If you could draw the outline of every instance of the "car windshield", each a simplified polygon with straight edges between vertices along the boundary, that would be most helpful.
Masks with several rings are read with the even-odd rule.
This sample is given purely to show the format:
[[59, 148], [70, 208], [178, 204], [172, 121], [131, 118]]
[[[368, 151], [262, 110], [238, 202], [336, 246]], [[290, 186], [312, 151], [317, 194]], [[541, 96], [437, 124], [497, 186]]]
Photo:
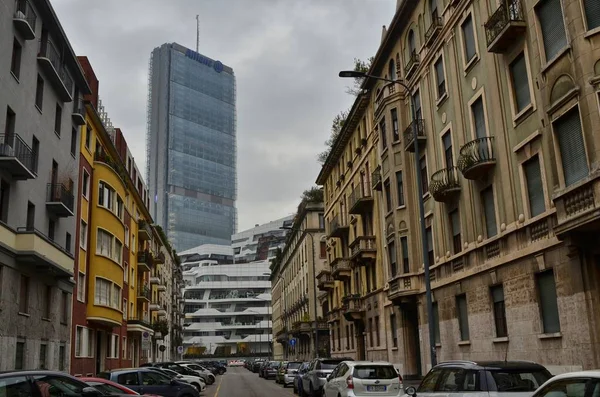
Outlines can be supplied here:
[[361, 379], [390, 379], [397, 378], [398, 374], [394, 368], [394, 367], [390, 365], [386, 366], [382, 365], [363, 365], [355, 367], [352, 375], [356, 378]]
[[551, 378], [551, 374], [547, 371], [543, 370], [523, 370], [513, 369], [509, 370], [503, 369], [489, 371], [495, 383], [498, 392], [533, 392], [546, 381]]
[[320, 365], [320, 369], [324, 369], [326, 370], [330, 369], [334, 369], [341, 361], [337, 360], [323, 360]]
[[112, 385], [107, 384], [98, 382], [85, 382], [87, 383], [95, 388], [105, 395], [121, 395], [126, 394], [124, 391]]
[[303, 364], [299, 362], [292, 362], [287, 364], [287, 369], [298, 369]]

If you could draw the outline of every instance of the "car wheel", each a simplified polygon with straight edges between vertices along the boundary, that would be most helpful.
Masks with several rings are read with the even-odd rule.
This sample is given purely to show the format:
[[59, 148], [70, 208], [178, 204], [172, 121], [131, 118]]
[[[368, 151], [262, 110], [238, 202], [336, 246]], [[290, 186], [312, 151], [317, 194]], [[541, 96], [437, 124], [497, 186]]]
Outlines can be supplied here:
[[225, 370], [223, 369], [221, 369], [218, 371], [220, 375], [223, 375], [225, 372]]

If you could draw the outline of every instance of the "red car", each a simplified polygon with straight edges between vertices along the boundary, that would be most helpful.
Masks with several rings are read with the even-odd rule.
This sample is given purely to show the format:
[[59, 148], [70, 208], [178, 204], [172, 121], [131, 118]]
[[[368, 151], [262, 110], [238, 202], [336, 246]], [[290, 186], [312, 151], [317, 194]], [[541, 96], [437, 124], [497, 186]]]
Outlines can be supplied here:
[[[78, 378], [90, 385], [94, 387], [104, 393], [108, 395], [138, 395], [140, 394], [120, 384], [111, 381], [106, 379], [93, 377], [82, 377]], [[151, 397], [160, 397], [160, 396], [149, 394], [145, 394], [142, 396]]]

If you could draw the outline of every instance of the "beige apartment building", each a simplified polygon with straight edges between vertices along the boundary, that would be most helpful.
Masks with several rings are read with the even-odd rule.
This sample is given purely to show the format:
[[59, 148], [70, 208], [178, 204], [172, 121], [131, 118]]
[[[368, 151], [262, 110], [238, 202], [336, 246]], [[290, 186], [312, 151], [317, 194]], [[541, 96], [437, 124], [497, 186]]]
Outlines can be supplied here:
[[323, 316], [322, 308], [317, 302], [317, 293], [314, 276], [323, 270], [326, 262], [326, 247], [323, 202], [303, 202], [301, 204], [289, 233], [285, 247], [275, 262], [272, 272], [273, 315], [274, 359], [297, 360], [309, 360], [315, 357], [315, 334], [319, 336], [317, 340], [320, 356], [327, 356], [329, 336], [327, 323]]

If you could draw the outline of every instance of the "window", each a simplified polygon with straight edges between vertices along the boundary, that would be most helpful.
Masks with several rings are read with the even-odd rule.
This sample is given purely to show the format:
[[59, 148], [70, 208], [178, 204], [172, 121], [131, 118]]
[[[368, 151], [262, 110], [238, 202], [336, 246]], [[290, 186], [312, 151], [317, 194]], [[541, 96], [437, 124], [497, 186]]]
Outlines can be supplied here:
[[[539, 397], [574, 397], [597, 396], [599, 387], [597, 381], [591, 377], [583, 376], [585, 377], [570, 378], [554, 381], [539, 392]], [[532, 379], [538, 380], [538, 374], [532, 373], [534, 374], [519, 374], [522, 379]], [[533, 390], [537, 387], [541, 386], [542, 382], [532, 382]], [[494, 375], [495, 371], [491, 373]]]
[[449, 219], [451, 228], [452, 236], [453, 254], [457, 254], [462, 251], [461, 229], [459, 212], [458, 209], [455, 209], [449, 213]]
[[55, 123], [54, 130], [56, 134], [60, 137], [61, 133], [62, 115], [62, 109], [60, 105], [56, 103], [55, 116]]
[[80, 229], [80, 247], [85, 250], [87, 249], [88, 235], [88, 231], [87, 224], [85, 221], [81, 220]]
[[432, 313], [433, 315], [432, 319], [434, 327], [434, 337], [436, 345], [441, 343], [440, 332], [440, 323], [439, 319], [438, 302], [433, 302], [433, 309]]
[[443, 370], [438, 386], [436, 388], [436, 392], [455, 393], [472, 392], [481, 390], [479, 383], [481, 382], [478, 375], [478, 371], [472, 370], [467, 370], [460, 368], [448, 368]]
[[29, 307], [29, 285], [30, 281], [29, 277], [25, 276], [26, 275], [21, 275], [20, 282], [19, 308], [19, 313], [28, 313]]
[[90, 176], [87, 170], [83, 169], [82, 180], [82, 193], [84, 197], [84, 198], [89, 199], [89, 184]]
[[66, 234], [65, 241], [65, 249], [67, 252], [71, 252], [71, 243], [72, 238], [71, 234], [67, 232]]
[[538, 156], [535, 156], [523, 164], [523, 169], [526, 180], [527, 192], [529, 204], [530, 216], [534, 217], [544, 212], [545, 210], [545, 202], [543, 186], [541, 174], [541, 170]]
[[596, 0], [584, 0], [584, 5], [588, 30], [592, 30], [600, 27], [600, 3]]
[[391, 195], [390, 182], [388, 178], [384, 183], [385, 196], [386, 202], [386, 211], [389, 212], [392, 210], [392, 204]]
[[80, 326], [76, 326], [75, 345], [75, 356], [77, 357], [81, 357], [82, 355], [82, 348], [84, 337], [83, 339], [83, 334], [84, 328]]
[[121, 242], [115, 239], [114, 243], [115, 247], [115, 254], [113, 258], [117, 263], [121, 265], [122, 263], [123, 246]]
[[443, 58], [440, 56], [434, 65], [437, 87], [437, 98], [439, 99], [443, 97], [446, 93], [446, 89], [444, 69]]
[[560, 324], [554, 273], [552, 269], [536, 274], [536, 281], [539, 294], [539, 303], [542, 320], [543, 330], [544, 333], [553, 333], [560, 332]]
[[116, 239], [113, 235], [106, 231], [102, 229], [98, 229], [97, 237], [96, 252], [97, 255], [101, 255], [110, 258], [116, 262], [120, 265], [122, 264], [123, 245], [120, 241]]
[[319, 229], [325, 229], [325, 224], [324, 215], [323, 213], [319, 213], [318, 215], [319, 223]]
[[408, 241], [408, 237], [404, 236], [400, 238], [401, 247], [402, 251], [402, 257], [403, 273], [405, 274], [410, 272], [409, 260]]
[[389, 260], [391, 271], [391, 276], [394, 277], [397, 275], [397, 270], [396, 251], [394, 242], [393, 240], [388, 242], [388, 252]]
[[48, 232], [48, 238], [53, 241], [55, 240], [55, 221], [51, 219], [50, 221], [49, 219]]
[[387, 147], [387, 135], [385, 117], [383, 117], [379, 124], [380, 135], [382, 144], [382, 150], [385, 150]]
[[418, 393], [425, 393], [429, 392], [430, 393], [435, 391], [435, 387], [438, 382], [443, 371], [442, 369], [433, 369], [429, 371], [429, 372], [422, 381], [418, 388]]
[[546, 58], [547, 62], [553, 59], [559, 54], [561, 50], [567, 46], [567, 40], [561, 4], [561, 0], [541, 0], [536, 7], [536, 12], [540, 25]]
[[463, 34], [464, 46], [465, 64], [469, 64], [474, 57], [475, 57], [477, 52], [476, 49], [473, 21], [472, 15], [469, 15], [464, 21], [461, 26], [462, 32]]
[[118, 310], [121, 310], [121, 296], [122, 288], [115, 284], [113, 284], [112, 297], [112, 307]]
[[426, 156], [422, 156], [419, 162], [420, 171], [421, 175], [421, 189], [422, 189], [421, 193], [424, 195], [428, 193], [429, 192], [428, 177], [427, 167]]
[[320, 241], [320, 258], [326, 258], [326, 248], [327, 250], [326, 242], [324, 241]]
[[392, 109], [391, 110], [392, 129], [393, 135], [393, 140], [394, 142], [399, 141], [400, 138], [399, 133], [399, 124], [397, 110], [396, 108]]
[[71, 139], [71, 143], [70, 141], [71, 146], [70, 148], [72, 156], [74, 156], [76, 155], [77, 147], [77, 131], [73, 126], [72, 130]]
[[403, 176], [402, 171], [398, 171], [397, 173], [396, 171], [397, 192], [398, 200], [398, 206], [401, 207], [405, 205], [404, 196]]
[[410, 58], [416, 51], [416, 48], [415, 35], [413, 30], [410, 30], [407, 37], [409, 54], [408, 54]]
[[53, 300], [53, 291], [52, 286], [47, 285], [46, 287], [45, 285], [45, 296], [44, 307], [43, 309], [44, 313], [43, 318], [48, 319], [50, 319], [51, 315], [51, 311]]
[[454, 163], [453, 159], [452, 138], [451, 137], [450, 130], [443, 135], [442, 140], [443, 145], [444, 149], [444, 155], [446, 168], [448, 168], [452, 167]]
[[375, 326], [376, 344], [378, 346], [380, 346], [380, 342], [379, 325], [380, 318], [379, 316], [375, 316]]
[[463, 294], [456, 297], [456, 301], [458, 322], [460, 334], [460, 341], [468, 341], [470, 337], [469, 332], [468, 314], [467, 301], [466, 295]]
[[32, 165], [33, 171], [36, 175], [38, 171], [39, 153], [39, 140], [34, 136], [33, 135], [32, 142], [32, 158], [33, 156]]
[[[129, 266], [127, 262], [125, 262], [124, 265], [124, 281], [125, 283], [129, 283]], [[134, 281], [133, 279], [132, 282]]]
[[350, 348], [353, 349], [354, 349], [354, 326], [351, 322], [350, 327]]
[[[377, 288], [377, 268], [373, 263], [370, 267], [371, 271], [372, 285], [372, 291], [376, 290]], [[368, 275], [367, 276], [368, 278]]]
[[428, 249], [427, 257], [428, 255], [429, 266], [433, 266], [435, 264], [434, 259], [434, 254], [433, 239], [432, 230], [431, 226], [430, 226], [426, 228], [426, 229], [427, 251]]
[[346, 349], [349, 349], [350, 343], [350, 336], [349, 325], [347, 325], [345, 326], [346, 334]]
[[27, 210], [26, 227], [28, 231], [34, 230], [35, 224], [35, 206], [32, 202], [28, 202]]
[[420, 94], [418, 90], [413, 94], [413, 103], [415, 107], [415, 117], [417, 120], [422, 119], [422, 111], [421, 107]]
[[122, 358], [125, 359], [127, 358], [127, 338], [128, 337], [124, 336], [122, 338]]
[[112, 212], [114, 211], [115, 199], [116, 193], [110, 186], [104, 182], [99, 182], [99, 188], [98, 205], [104, 207]]
[[[117, 379], [117, 383], [127, 386], [136, 386], [140, 384], [137, 372], [129, 372], [127, 373], [123, 373], [118, 375]], [[144, 372], [142, 373], [146, 373], [148, 372]]]
[[438, 17], [437, 0], [430, 0], [429, 3], [432, 21], [432, 23], [435, 23], [435, 21]]
[[373, 335], [373, 318], [369, 318], [368, 320], [369, 332], [369, 346], [372, 347], [374, 346]]
[[397, 348], [398, 346], [397, 328], [396, 321], [396, 316], [393, 312], [390, 316], [390, 325], [392, 340], [392, 344], [394, 348]]
[[491, 186], [481, 191], [481, 196], [483, 208], [485, 225], [486, 229], [486, 237], [491, 238], [497, 234], [497, 229], [493, 189]]
[[13, 46], [11, 64], [11, 72], [18, 81], [20, 74], [21, 61], [22, 51], [22, 47], [19, 42], [15, 37], [13, 41]]
[[92, 127], [88, 124], [86, 124], [85, 133], [85, 146], [89, 151], [90, 147], [92, 131]]
[[[480, 96], [471, 106], [473, 118], [475, 133], [476, 138], [486, 138], [487, 134], [484, 111], [483, 100]], [[488, 156], [484, 158], [489, 158], [489, 156]]]
[[567, 187], [587, 176], [589, 172], [585, 150], [585, 148], [580, 121], [578, 108], [574, 107], [553, 123], [555, 134], [556, 132], [560, 152], [564, 178]]
[[40, 344], [39, 366], [40, 369], [47, 369], [46, 360], [47, 362], [46, 356], [47, 358], [47, 345], [45, 344]]
[[37, 77], [36, 92], [35, 101], [35, 105], [41, 112], [43, 109], [43, 105], [44, 85], [44, 81], [42, 77], [38, 74]]
[[128, 226], [125, 226], [125, 246], [128, 247], [129, 247], [130, 231]]
[[493, 305], [493, 310], [496, 332], [496, 337], [507, 337], [507, 328], [504, 297], [502, 284], [491, 288], [491, 292]]
[[519, 113], [524, 110], [527, 106], [531, 104], [531, 97], [529, 83], [529, 78], [527, 70], [526, 61], [524, 52], [522, 52], [511, 62], [509, 66], [514, 97], [516, 108], [516, 113]]
[[127, 299], [123, 299], [122, 308], [123, 315], [123, 319], [127, 319], [128, 306], [127, 305]]
[[96, 278], [95, 293], [95, 298], [94, 305], [111, 306], [111, 301], [112, 283], [106, 279]]
[[60, 345], [59, 348], [59, 371], [65, 371], [65, 367], [66, 359], [65, 361], [66, 353], [66, 349], [65, 345]]
[[10, 193], [10, 185], [6, 182], [4, 180], [0, 180], [0, 221], [6, 223], [8, 220], [9, 207]]
[[16, 342], [15, 363], [14, 369], [17, 370], [22, 370], [24, 369], [25, 349], [25, 342], [21, 341]]
[[67, 324], [68, 322], [68, 318], [70, 310], [70, 306], [69, 301], [70, 301], [68, 292], [62, 291], [61, 296], [61, 321], [62, 323]]
[[390, 59], [388, 65], [388, 69], [389, 79], [392, 80], [397, 80], [396, 67], [394, 60], [392, 59]]
[[86, 288], [85, 283], [86, 277], [84, 273], [79, 272], [78, 276], [77, 291], [77, 297], [78, 301], [83, 302], [85, 301], [85, 292]]
[[117, 208], [117, 212], [116, 214], [118, 218], [122, 220], [123, 218], [123, 207], [124, 207], [122, 198], [121, 197], [117, 195], [117, 205], [116, 210]]

